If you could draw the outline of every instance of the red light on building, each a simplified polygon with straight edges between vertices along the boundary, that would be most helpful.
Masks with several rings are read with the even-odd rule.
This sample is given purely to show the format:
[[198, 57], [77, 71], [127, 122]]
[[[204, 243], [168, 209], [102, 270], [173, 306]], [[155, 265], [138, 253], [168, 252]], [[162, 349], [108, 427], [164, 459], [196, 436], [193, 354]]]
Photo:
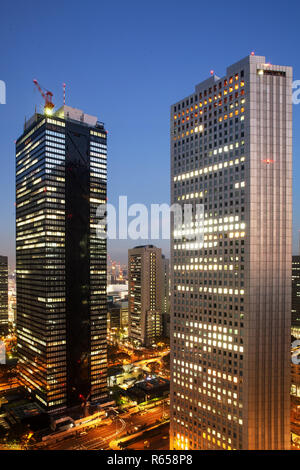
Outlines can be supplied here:
[[266, 159], [262, 161], [265, 163], [268, 164], [274, 163], [274, 160], [270, 159]]

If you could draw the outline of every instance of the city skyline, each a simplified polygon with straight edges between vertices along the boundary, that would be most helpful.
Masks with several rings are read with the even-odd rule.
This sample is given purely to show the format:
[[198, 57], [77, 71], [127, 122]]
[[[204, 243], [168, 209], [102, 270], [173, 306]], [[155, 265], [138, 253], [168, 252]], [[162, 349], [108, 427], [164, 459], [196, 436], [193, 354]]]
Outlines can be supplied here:
[[[7, 94], [5, 105], [0, 105], [0, 116], [1, 128], [5, 139], [1, 139], [0, 150], [3, 164], [0, 176], [0, 196], [2, 203], [0, 249], [0, 254], [9, 256], [9, 267], [15, 266], [14, 245], [15, 232], [14, 223], [15, 211], [14, 180], [14, 142], [22, 129], [23, 119], [16, 119], [20, 112], [28, 117], [34, 112], [34, 108], [41, 109], [42, 101], [32, 82], [37, 77], [43, 85], [54, 93], [54, 103], [58, 109], [63, 102], [63, 83], [66, 83], [66, 103], [89, 111], [106, 121], [109, 130], [108, 141], [111, 141], [109, 171], [108, 188], [108, 200], [116, 205], [118, 195], [128, 195], [129, 203], [139, 202], [148, 205], [152, 202], [162, 203], [169, 201], [169, 144], [168, 139], [169, 105], [190, 89], [190, 82], [196, 83], [208, 78], [212, 69], [219, 75], [223, 74], [227, 61], [232, 63], [254, 50], [257, 55], [261, 52], [267, 53], [267, 61], [275, 63], [288, 63], [294, 66], [294, 80], [300, 79], [300, 63], [297, 50], [296, 18], [299, 5], [294, 3], [294, 16], [272, 3], [272, 21], [264, 21], [268, 14], [268, 3], [254, 2], [250, 12], [245, 5], [240, 5], [237, 13], [228, 11], [222, 3], [214, 19], [214, 27], [225, 33], [224, 26], [228, 20], [233, 21], [244, 13], [248, 19], [247, 23], [235, 21], [235, 36], [240, 39], [228, 50], [225, 41], [220, 43], [218, 35], [205, 44], [205, 50], [199, 48], [198, 29], [201, 23], [201, 34], [210, 36], [209, 24], [197, 18], [210, 18], [210, 7], [191, 2], [191, 9], [177, 4], [175, 8], [169, 8], [170, 2], [159, 4], [160, 15], [155, 15], [155, 8], [147, 7], [134, 0], [135, 18], [120, 1], [116, 12], [112, 5], [94, 5], [93, 12], [99, 12], [99, 20], [96, 13], [91, 19], [88, 9], [78, 7], [75, 11], [57, 2], [60, 15], [56, 15], [55, 1], [49, 11], [42, 5], [31, 14], [34, 7], [19, 3], [19, 15], [13, 15], [12, 5], [6, 4], [2, 8], [3, 26], [0, 33], [0, 45], [2, 61], [2, 75], [0, 79], [5, 81]], [[72, 37], [73, 31], [80, 29], [82, 19], [89, 23], [89, 34], [80, 43], [78, 54], [81, 58], [81, 67], [77, 66], [76, 57], [72, 51], [61, 46], [60, 36], [50, 35], [54, 16], [56, 27]], [[137, 241], [116, 240], [108, 243], [108, 252], [121, 262], [126, 262], [128, 248], [135, 246]], [[298, 231], [300, 227], [300, 213], [296, 203], [300, 196], [300, 186], [296, 184], [293, 196], [294, 208], [293, 253], [298, 255]], [[300, 172], [298, 155], [300, 148], [300, 136], [294, 132], [294, 182]], [[169, 257], [169, 242], [157, 240], [138, 240], [142, 244], [152, 243], [162, 248], [163, 252]], [[174, 48], [176, 26], [182, 22], [187, 25], [187, 34], [180, 35], [180, 44]], [[294, 129], [300, 126], [300, 105], [294, 105]], [[37, 36], [44, 37], [44, 47], [42, 52], [34, 41]], [[274, 24], [280, 24], [280, 28], [288, 34], [274, 35]], [[135, 185], [128, 185], [129, 178], [134, 178]], [[144, 170], [149, 175], [145, 183], [143, 176]], [[96, 59], [98, 54], [105, 58], [103, 62]], [[100, 54], [98, 47], [99, 40], [103, 41]], [[152, 192], [152, 180], [156, 185], [156, 192]], [[107, 19], [106, 23], [100, 20], [102, 13]], [[257, 25], [253, 38], [253, 23]], [[256, 13], [258, 4], [261, 14]], [[47, 15], [48, 23], [43, 20]], [[91, 48], [84, 47], [91, 44]]]
[[[251, 451], [260, 452], [300, 450], [300, 191], [298, 180], [300, 173], [300, 60], [297, 47], [300, 4], [293, 0], [288, 9], [269, 0], [231, 7], [218, 0], [211, 6], [194, 0], [144, 3], [139, 0], [103, 2], [88, 0], [83, 4], [53, 1], [49, 6], [18, 0], [2, 7], [0, 94], [0, 201], [0, 450], [96, 450], [101, 461], [115, 460], [142, 469], [147, 464], [192, 464], [205, 453]], [[132, 461], [123, 459], [124, 451], [136, 451]]]

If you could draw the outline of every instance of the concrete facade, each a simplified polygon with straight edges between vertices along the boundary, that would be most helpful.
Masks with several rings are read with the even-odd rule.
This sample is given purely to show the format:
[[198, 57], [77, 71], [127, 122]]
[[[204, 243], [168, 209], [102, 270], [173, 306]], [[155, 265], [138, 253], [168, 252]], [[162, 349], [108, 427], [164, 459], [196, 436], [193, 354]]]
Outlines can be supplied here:
[[138, 346], [149, 346], [154, 343], [156, 338], [160, 336], [162, 332], [163, 279], [162, 258], [161, 249], [150, 245], [134, 247], [128, 251], [128, 308], [129, 330], [129, 339]]
[[171, 203], [204, 204], [204, 242], [202, 246], [185, 238], [185, 230], [199, 230], [198, 220], [173, 236], [171, 250], [171, 449], [290, 449], [290, 355], [292, 226], [292, 67], [266, 64], [265, 57], [252, 55], [228, 67], [225, 78], [214, 76], [196, 86], [195, 93], [171, 106]]

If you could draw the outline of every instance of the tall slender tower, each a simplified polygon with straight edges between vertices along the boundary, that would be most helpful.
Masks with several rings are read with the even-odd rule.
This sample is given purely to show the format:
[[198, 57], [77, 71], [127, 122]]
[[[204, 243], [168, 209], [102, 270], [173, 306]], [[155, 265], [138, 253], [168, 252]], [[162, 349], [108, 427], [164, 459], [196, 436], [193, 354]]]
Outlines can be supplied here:
[[0, 335], [4, 334], [4, 335], [8, 333], [8, 260], [7, 256], [0, 256]]
[[[267, 64], [265, 58], [252, 55], [228, 67], [225, 78], [213, 76], [196, 86], [195, 92], [171, 106], [171, 203], [192, 203], [194, 218], [189, 226], [182, 225], [181, 230], [172, 231], [171, 264], [172, 281], [171, 310], [171, 445], [173, 449], [289, 449], [290, 443], [290, 355], [292, 228], [292, 68]], [[196, 219], [196, 204], [204, 205], [204, 223]], [[204, 241], [200, 243], [189, 238], [204, 230]]]
[[103, 125], [96, 118], [71, 107], [64, 106], [52, 116], [36, 114], [26, 123], [23, 135], [16, 142], [16, 221], [17, 281], [17, 327], [20, 376], [24, 385], [49, 412], [80, 404], [85, 400], [100, 402], [107, 397], [106, 378], [107, 359], [106, 351], [106, 240], [96, 238], [96, 211], [99, 205], [106, 203], [107, 135]]
[[162, 330], [163, 285], [162, 287], [163, 276], [161, 249], [151, 245], [138, 246], [128, 251], [128, 295], [129, 338], [135, 344], [141, 346], [148, 346], [155, 343], [155, 339], [161, 335]]

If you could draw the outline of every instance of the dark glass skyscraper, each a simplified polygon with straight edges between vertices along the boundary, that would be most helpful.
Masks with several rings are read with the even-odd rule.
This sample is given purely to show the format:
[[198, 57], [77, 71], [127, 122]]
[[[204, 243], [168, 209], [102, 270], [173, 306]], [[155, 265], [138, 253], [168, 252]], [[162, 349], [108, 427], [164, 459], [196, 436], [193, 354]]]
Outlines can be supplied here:
[[20, 376], [24, 385], [49, 412], [59, 409], [78, 405], [84, 400], [95, 402], [104, 401], [107, 395], [106, 372], [107, 362], [106, 347], [106, 240], [96, 237], [96, 211], [98, 206], [106, 203], [107, 135], [103, 123], [77, 109], [64, 106], [52, 116], [36, 114], [26, 123], [24, 133], [16, 142], [16, 223], [17, 299], [17, 327]]
[[7, 334], [8, 330], [8, 258], [5, 256], [0, 256], [0, 334]]

